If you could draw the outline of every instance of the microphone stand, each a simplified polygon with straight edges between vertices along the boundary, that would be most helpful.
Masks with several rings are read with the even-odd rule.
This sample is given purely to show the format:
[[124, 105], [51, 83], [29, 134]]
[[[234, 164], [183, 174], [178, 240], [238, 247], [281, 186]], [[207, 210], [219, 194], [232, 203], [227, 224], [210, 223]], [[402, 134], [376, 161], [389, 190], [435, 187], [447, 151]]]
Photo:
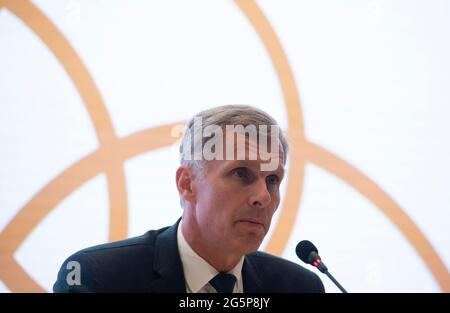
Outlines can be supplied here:
[[326, 274], [335, 285], [339, 288], [342, 293], [347, 293], [347, 292], [340, 284], [329, 272], [330, 271], [325, 271], [324, 274]]

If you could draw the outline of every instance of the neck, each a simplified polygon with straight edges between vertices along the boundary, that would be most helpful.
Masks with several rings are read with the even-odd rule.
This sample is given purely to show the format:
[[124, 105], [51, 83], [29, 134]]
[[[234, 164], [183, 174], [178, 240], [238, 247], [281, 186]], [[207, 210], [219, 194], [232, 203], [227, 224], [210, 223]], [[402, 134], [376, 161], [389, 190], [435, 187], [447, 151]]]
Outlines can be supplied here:
[[209, 240], [205, 240], [204, 236], [199, 232], [197, 227], [192, 227], [183, 215], [182, 229], [181, 230], [186, 241], [195, 252], [219, 272], [227, 272], [233, 269], [240, 261], [243, 255], [238, 253], [227, 251], [224, 247], [217, 243], [213, 243]]

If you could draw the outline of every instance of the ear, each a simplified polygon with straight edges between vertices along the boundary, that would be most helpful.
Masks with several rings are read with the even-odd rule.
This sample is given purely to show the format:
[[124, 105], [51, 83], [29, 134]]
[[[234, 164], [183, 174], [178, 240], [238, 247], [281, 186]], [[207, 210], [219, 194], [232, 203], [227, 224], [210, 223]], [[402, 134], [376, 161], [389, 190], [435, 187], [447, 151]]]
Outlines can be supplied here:
[[182, 165], [177, 169], [176, 174], [176, 184], [180, 195], [184, 200], [193, 204], [196, 202], [196, 196], [194, 184], [195, 184], [195, 176], [193, 171], [189, 166]]

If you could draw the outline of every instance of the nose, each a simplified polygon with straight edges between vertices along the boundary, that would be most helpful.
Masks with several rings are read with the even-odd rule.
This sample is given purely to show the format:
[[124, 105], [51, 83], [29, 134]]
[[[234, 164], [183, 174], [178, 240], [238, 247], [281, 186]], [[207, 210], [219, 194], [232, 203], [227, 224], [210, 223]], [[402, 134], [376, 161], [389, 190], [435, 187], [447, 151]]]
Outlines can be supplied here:
[[251, 207], [259, 208], [263, 208], [268, 206], [270, 203], [272, 199], [272, 197], [269, 190], [268, 191], [267, 185], [265, 179], [258, 179], [258, 181], [254, 183], [254, 187], [252, 190], [251, 195], [249, 198], [249, 203]]

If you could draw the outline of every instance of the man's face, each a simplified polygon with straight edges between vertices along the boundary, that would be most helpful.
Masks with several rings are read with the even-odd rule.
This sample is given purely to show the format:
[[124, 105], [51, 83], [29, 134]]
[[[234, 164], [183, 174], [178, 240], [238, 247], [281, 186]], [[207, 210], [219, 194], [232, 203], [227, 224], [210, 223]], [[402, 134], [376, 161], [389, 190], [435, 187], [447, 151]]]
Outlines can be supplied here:
[[[271, 171], [261, 171], [261, 163], [267, 163], [271, 161], [253, 160], [214, 160], [206, 162], [206, 167], [203, 174], [196, 177], [194, 183], [196, 195], [195, 206], [195, 218], [201, 241], [209, 246], [214, 245], [219, 245], [224, 252], [246, 254], [257, 250], [262, 242], [269, 229], [272, 217], [278, 206], [280, 201], [279, 187], [284, 175], [284, 168], [282, 159], [283, 155], [277, 154], [272, 157], [278, 158], [278, 167]], [[245, 139], [246, 150], [256, 148], [255, 144], [247, 139]]]

